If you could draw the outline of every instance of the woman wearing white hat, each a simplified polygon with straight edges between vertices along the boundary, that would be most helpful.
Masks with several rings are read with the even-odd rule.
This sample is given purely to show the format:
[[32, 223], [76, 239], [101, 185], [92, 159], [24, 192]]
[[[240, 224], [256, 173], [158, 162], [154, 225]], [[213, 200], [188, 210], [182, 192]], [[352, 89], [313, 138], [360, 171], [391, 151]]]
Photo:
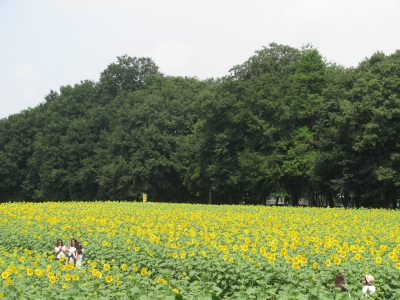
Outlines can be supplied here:
[[366, 275], [364, 280], [363, 283], [364, 287], [363, 287], [362, 291], [365, 297], [369, 297], [369, 295], [374, 293], [376, 292], [376, 288], [373, 284], [375, 279], [374, 278], [372, 275]]

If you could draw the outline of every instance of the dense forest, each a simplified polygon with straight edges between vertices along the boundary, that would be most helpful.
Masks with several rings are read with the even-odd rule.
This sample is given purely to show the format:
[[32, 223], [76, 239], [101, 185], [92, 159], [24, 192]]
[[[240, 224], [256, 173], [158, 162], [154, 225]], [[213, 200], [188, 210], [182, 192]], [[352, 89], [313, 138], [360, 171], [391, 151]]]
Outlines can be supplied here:
[[233, 67], [224, 78], [201, 80], [194, 78], [165, 76], [152, 59], [125, 56], [119, 57], [102, 72], [98, 82], [82, 81], [78, 84], [62, 86], [58, 92], [51, 91], [40, 105], [0, 120], [0, 202], [12, 201], [117, 200], [140, 200], [143, 193], [147, 193], [150, 201], [205, 203], [245, 203], [264, 204], [268, 196], [284, 196], [290, 205], [299, 205], [299, 198], [307, 198], [310, 206], [321, 205], [322, 196], [330, 206], [335, 206], [335, 199], [340, 198], [344, 206], [351, 204], [357, 207], [397, 207], [400, 182], [400, 50], [389, 56], [378, 52], [363, 61], [355, 68], [347, 68], [327, 62], [316, 48], [306, 46], [300, 49], [272, 43], [258, 51], [244, 63]]

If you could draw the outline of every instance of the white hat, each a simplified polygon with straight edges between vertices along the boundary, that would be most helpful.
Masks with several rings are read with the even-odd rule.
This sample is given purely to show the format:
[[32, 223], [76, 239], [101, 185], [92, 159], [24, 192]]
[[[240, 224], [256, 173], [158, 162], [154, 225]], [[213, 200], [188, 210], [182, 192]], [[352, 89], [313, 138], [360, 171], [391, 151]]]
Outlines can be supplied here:
[[375, 280], [373, 276], [371, 275], [366, 275], [365, 277], [368, 284], [373, 284], [373, 283]]

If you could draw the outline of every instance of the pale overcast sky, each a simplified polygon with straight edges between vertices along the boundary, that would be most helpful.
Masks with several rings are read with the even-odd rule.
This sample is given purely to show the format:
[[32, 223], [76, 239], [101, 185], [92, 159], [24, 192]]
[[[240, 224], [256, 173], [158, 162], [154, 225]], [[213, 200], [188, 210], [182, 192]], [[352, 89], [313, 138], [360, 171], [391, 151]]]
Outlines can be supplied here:
[[400, 1], [396, 0], [353, 0], [276, 0], [248, 1], [236, 0], [196, 0], [141, 0], [0, 0], [0, 119], [43, 102], [50, 89], [58, 91], [61, 85], [73, 85], [85, 79], [98, 80], [101, 72], [120, 55], [151, 57], [165, 75], [182, 76], [195, 76], [202, 79], [227, 75], [230, 68], [245, 61], [256, 51], [272, 42], [298, 48], [310, 42], [327, 60], [349, 67], [355, 65], [378, 50], [390, 54], [400, 47], [399, 31], [400, 27]]

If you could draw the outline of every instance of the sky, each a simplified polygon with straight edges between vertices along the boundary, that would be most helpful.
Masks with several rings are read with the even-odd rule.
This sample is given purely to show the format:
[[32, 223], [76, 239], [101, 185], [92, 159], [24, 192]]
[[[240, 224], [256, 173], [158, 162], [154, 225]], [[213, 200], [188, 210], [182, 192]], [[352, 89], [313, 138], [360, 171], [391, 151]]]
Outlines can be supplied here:
[[232, 67], [243, 63], [258, 50], [274, 42], [298, 48], [311, 43], [330, 62], [353, 68], [379, 50], [388, 56], [400, 48], [399, 30], [400, 26], [400, 0], [333, 0], [264, 0], [260, 1], [250, 0], [201, 0], [141, 0], [0, 0], [0, 119], [38, 105], [51, 90], [58, 91], [61, 86], [78, 84], [83, 80], [99, 81], [100, 73], [119, 56], [151, 57], [165, 75], [195, 77], [202, 79], [227, 75]]

